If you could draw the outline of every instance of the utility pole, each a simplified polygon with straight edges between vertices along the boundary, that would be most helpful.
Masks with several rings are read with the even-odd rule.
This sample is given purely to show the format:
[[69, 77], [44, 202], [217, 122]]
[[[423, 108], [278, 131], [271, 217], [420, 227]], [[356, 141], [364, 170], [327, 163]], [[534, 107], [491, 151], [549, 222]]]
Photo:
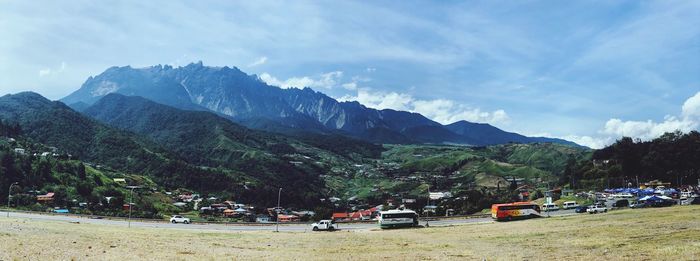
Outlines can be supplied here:
[[8, 207], [7, 212], [7, 216], [9, 219], [10, 211], [10, 203], [12, 188], [13, 186], [18, 185], [18, 182], [15, 182], [11, 184], [8, 189], [8, 200], [7, 207]]
[[[428, 184], [428, 207], [429, 205], [432, 209], [432, 207], [430, 203], [431, 198], [430, 197], [430, 184]], [[427, 218], [426, 221], [426, 227], [429, 227], [429, 221], [430, 217], [429, 219], [430, 210], [426, 211], [426, 213]]]
[[276, 232], [279, 232], [279, 223], [280, 207], [280, 201], [282, 188], [280, 186], [278, 193], [278, 202], [277, 206], [276, 211], [275, 211], [277, 215], [276, 220]]
[[133, 200], [133, 190], [137, 188], [141, 188], [138, 186], [127, 186], [128, 189], [130, 189], [130, 198], [129, 207], [128, 224], [129, 229], [130, 227], [130, 221], [132, 212]]

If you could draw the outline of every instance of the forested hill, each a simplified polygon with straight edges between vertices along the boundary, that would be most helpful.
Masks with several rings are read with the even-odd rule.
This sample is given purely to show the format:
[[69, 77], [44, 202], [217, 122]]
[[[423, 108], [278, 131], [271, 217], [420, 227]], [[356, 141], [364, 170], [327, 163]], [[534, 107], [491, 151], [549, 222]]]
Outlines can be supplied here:
[[295, 138], [246, 128], [211, 112], [183, 110], [157, 103], [141, 97], [116, 94], [109, 94], [90, 107], [84, 110], [84, 114], [111, 126], [147, 136], [161, 145], [187, 158], [188, 162], [210, 166], [235, 167], [235, 162], [243, 158], [268, 157], [268, 161], [275, 160], [274, 156], [299, 153], [305, 150], [327, 150], [348, 158], [378, 158], [382, 150], [382, 146], [332, 135], [322, 135], [315, 133], [299, 133]]
[[[318, 177], [322, 170], [313, 167], [298, 168], [282, 157], [276, 158], [265, 153], [257, 153], [253, 147], [242, 147], [250, 156], [236, 162], [237, 166], [201, 165], [192, 158], [206, 158], [195, 149], [187, 151], [191, 154], [171, 150], [167, 147], [181, 146], [187, 150], [188, 144], [183, 143], [165, 147], [155, 139], [132, 132], [113, 128], [74, 111], [60, 102], [52, 102], [35, 93], [22, 93], [0, 97], [0, 120], [19, 126], [24, 137], [49, 146], [55, 146], [79, 159], [101, 165], [122, 172], [138, 174], [151, 177], [157, 183], [167, 188], [185, 188], [203, 192], [216, 192], [222, 195], [235, 195], [240, 199], [261, 204], [272, 204], [274, 191], [281, 186], [290, 184], [290, 204], [301, 206], [310, 206], [322, 198], [323, 184]], [[235, 129], [234, 125], [226, 127]], [[188, 143], [192, 147], [195, 142]]]
[[7, 95], [0, 97], [0, 119], [19, 126], [24, 134], [38, 142], [58, 147], [76, 157], [89, 161], [98, 161], [121, 168], [128, 168], [140, 163], [128, 159], [127, 155], [131, 155], [134, 159], [138, 154], [140, 159], [152, 157], [169, 157], [169, 153], [148, 140], [129, 133], [116, 130], [82, 115], [60, 102], [54, 102], [47, 99], [38, 94], [30, 92], [26, 92], [13, 95]]

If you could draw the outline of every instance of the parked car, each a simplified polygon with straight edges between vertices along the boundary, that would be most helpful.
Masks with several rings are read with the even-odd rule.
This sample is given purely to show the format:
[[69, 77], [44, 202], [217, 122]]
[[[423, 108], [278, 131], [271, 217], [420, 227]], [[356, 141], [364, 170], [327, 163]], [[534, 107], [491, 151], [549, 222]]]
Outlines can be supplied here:
[[629, 200], [625, 199], [624, 199], [616, 201], [613, 205], [613, 207], [618, 208], [628, 207], [630, 203], [629, 204]]
[[600, 205], [596, 204], [596, 205], [589, 206], [589, 207], [587, 210], [587, 212], [591, 214], [604, 213], [608, 211], [608, 210], [604, 205]]
[[188, 224], [190, 223], [190, 219], [179, 215], [175, 215], [170, 218], [170, 222], [174, 224], [177, 223], [181, 223]]
[[635, 196], [629, 193], [620, 193], [618, 194], [614, 194], [613, 196], [614, 198], [623, 199], [630, 199], [635, 198]]
[[311, 225], [313, 231], [325, 230], [329, 231], [333, 231], [337, 229], [337, 225], [334, 221], [330, 220], [320, 220], [320, 221]]
[[579, 206], [575, 208], [575, 212], [578, 213], [583, 213], [587, 212], [588, 207], [590, 207], [590, 205], [581, 205], [583, 206]]
[[547, 204], [546, 203], [542, 205], [541, 210], [542, 211], [554, 211], [559, 210], [559, 208], [555, 203]]
[[562, 207], [564, 208], [562, 209], [571, 209], [576, 208], [580, 205], [576, 204], [578, 203], [574, 201], [566, 201], [568, 202], [564, 202]]

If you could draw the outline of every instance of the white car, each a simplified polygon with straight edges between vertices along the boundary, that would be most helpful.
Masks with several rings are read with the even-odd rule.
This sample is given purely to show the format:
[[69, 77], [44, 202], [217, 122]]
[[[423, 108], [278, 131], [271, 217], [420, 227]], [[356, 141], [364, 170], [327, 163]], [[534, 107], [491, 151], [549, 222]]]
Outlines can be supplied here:
[[330, 220], [321, 220], [317, 223], [314, 223], [310, 226], [312, 226], [312, 230], [315, 231], [323, 230], [332, 231], [336, 230], [338, 228], [336, 223], [334, 221]]
[[548, 204], [546, 203], [542, 205], [541, 208], [542, 211], [555, 211], [559, 210], [559, 207], [555, 204], [552, 203]]
[[608, 210], [605, 206], [596, 204], [596, 205], [589, 206], [589, 207], [587, 210], [587, 212], [591, 214], [604, 213], [608, 211]]
[[623, 199], [630, 199], [634, 198], [634, 195], [633, 195], [629, 193], [622, 193], [618, 194], [614, 194], [613, 196], [614, 198]]
[[190, 219], [179, 215], [175, 215], [170, 218], [170, 222], [174, 224], [177, 223], [181, 223], [188, 224], [190, 223]]
[[574, 201], [568, 201], [563, 203], [563, 209], [574, 209], [578, 207], [579, 205]]

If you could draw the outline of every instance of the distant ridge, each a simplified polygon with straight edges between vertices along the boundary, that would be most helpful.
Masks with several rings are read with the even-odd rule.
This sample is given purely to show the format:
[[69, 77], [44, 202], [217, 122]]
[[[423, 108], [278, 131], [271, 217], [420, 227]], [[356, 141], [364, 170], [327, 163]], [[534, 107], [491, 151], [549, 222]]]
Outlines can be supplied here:
[[156, 102], [186, 110], [208, 110], [250, 127], [274, 132], [289, 133], [298, 132], [337, 133], [376, 143], [446, 143], [479, 146], [510, 143], [550, 142], [571, 145], [575, 143], [559, 139], [527, 137], [516, 133], [507, 132], [487, 124], [460, 121], [445, 126], [416, 113], [388, 109], [380, 110], [368, 108], [358, 102], [340, 102], [320, 92], [307, 88], [299, 89], [295, 88], [285, 89], [268, 85], [255, 75], [249, 75], [234, 67], [208, 67], [199, 62], [176, 68], [160, 65], [137, 69], [129, 66], [121, 67], [111, 67], [99, 75], [87, 79], [80, 89], [61, 100], [80, 111], [110, 93], [117, 93], [129, 96], [140, 96]]

